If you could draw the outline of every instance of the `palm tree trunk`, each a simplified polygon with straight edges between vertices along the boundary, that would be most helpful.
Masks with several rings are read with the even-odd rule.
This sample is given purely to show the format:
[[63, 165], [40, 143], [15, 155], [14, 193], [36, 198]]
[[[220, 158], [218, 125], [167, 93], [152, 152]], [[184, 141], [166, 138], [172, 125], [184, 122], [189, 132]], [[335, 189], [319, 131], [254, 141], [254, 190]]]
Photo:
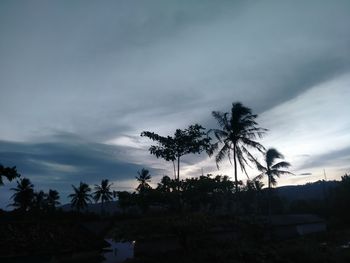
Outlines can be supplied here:
[[235, 184], [235, 188], [237, 194], [238, 192], [238, 183], [237, 172], [237, 168], [236, 153], [236, 144], [234, 144], [233, 152], [234, 158], [234, 168]]
[[269, 221], [271, 224], [271, 179], [269, 173], [268, 175], [268, 213]]
[[180, 174], [180, 157], [179, 155], [177, 159], [178, 163], [178, 166], [177, 179], [179, 182]]
[[173, 161], [172, 160], [174, 172], [174, 177], [176, 181], [177, 174], [176, 176], [176, 171], [175, 162]]

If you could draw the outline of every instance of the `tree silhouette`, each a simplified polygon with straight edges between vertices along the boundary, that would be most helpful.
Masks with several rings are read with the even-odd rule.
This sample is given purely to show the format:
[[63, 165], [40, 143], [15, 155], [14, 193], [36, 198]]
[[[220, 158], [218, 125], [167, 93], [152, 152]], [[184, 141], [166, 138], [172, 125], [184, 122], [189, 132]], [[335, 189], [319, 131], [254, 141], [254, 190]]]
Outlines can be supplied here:
[[268, 182], [269, 202], [269, 206], [268, 210], [269, 212], [269, 216], [271, 216], [271, 188], [277, 184], [276, 177], [280, 177], [280, 175], [287, 174], [293, 174], [288, 171], [279, 169], [288, 168], [290, 167], [290, 163], [283, 161], [276, 163], [277, 158], [278, 159], [283, 159], [284, 157], [282, 154], [275, 149], [271, 148], [266, 151], [264, 159], [266, 166], [264, 166], [257, 162], [257, 166], [258, 170], [262, 172], [262, 173], [258, 175], [255, 179], [260, 180], [265, 174], [268, 178]]
[[12, 167], [4, 167], [4, 166], [0, 164], [0, 185], [4, 185], [3, 178], [4, 177], [9, 181], [11, 181], [16, 178], [19, 177], [20, 177], [20, 175], [17, 171], [16, 167], [15, 166], [11, 168]]
[[104, 203], [113, 199], [113, 191], [111, 191], [111, 187], [113, 184], [114, 183], [109, 183], [109, 179], [105, 179], [101, 181], [101, 185], [95, 185], [93, 196], [93, 197], [96, 203], [97, 202], [100, 200], [101, 200], [101, 207], [102, 213], [104, 210]]
[[246, 170], [246, 165], [249, 165], [248, 161], [257, 162], [257, 161], [248, 150], [248, 148], [253, 148], [263, 152], [264, 148], [262, 145], [255, 140], [262, 137], [267, 130], [263, 128], [258, 127], [258, 123], [256, 121], [257, 115], [252, 113], [251, 109], [242, 105], [242, 104], [238, 102], [232, 104], [231, 113], [225, 113], [218, 111], [213, 111], [212, 114], [217, 121], [221, 129], [211, 129], [210, 132], [213, 132], [218, 141], [214, 146], [214, 148], [218, 148], [219, 144], [223, 144], [222, 148], [219, 151], [216, 156], [217, 167], [219, 168], [218, 164], [227, 156], [230, 162], [233, 158], [234, 165], [235, 187], [237, 193], [238, 191], [237, 164], [237, 160], [242, 171], [248, 176]]
[[261, 200], [262, 202], [262, 195], [263, 191], [262, 189], [264, 185], [261, 181], [256, 178], [252, 179], [254, 180], [247, 180], [244, 188], [245, 188], [244, 198], [243, 204], [247, 211], [253, 212], [256, 213], [260, 212], [262, 205]]
[[147, 190], [151, 189], [151, 186], [148, 184], [151, 180], [151, 175], [149, 174], [149, 170], [143, 168], [142, 170], [137, 172], [139, 176], [135, 177], [139, 183], [138, 187], [136, 189], [139, 193], [143, 194], [143, 193], [147, 192]]
[[71, 198], [71, 206], [76, 208], [79, 213], [81, 209], [85, 209], [87, 206], [89, 201], [89, 203], [91, 203], [91, 199], [92, 197], [90, 193], [91, 190], [87, 183], [80, 182], [80, 184], [78, 188], [73, 185], [72, 186], [74, 193], [69, 195], [68, 197]]
[[40, 190], [39, 192], [35, 192], [34, 194], [33, 203], [33, 207], [38, 210], [43, 210], [47, 208], [47, 194], [43, 192], [45, 191]]
[[[210, 154], [212, 150], [212, 146], [210, 143], [211, 138], [203, 131], [205, 130], [200, 124], [194, 124], [196, 125], [191, 125], [186, 129], [183, 130], [179, 129], [176, 130], [173, 137], [170, 136], [164, 137], [154, 133], [154, 132], [145, 131], [141, 133], [141, 135], [149, 138], [154, 141], [158, 142], [158, 145], [152, 145], [149, 149], [150, 153], [154, 155], [158, 158], [162, 158], [168, 161], [177, 162], [177, 181], [180, 177], [180, 160], [182, 156], [191, 153], [200, 153], [205, 150]], [[176, 179], [176, 173], [175, 176]]]
[[169, 176], [165, 175], [166, 176], [163, 176], [160, 183], [158, 183], [157, 190], [158, 190], [163, 193], [168, 193], [172, 191], [173, 189], [173, 184], [171, 178]]
[[60, 203], [58, 200], [60, 199], [58, 191], [50, 189], [49, 190], [49, 191], [47, 195], [47, 205], [49, 209], [55, 210], [57, 205], [61, 204]]
[[31, 208], [33, 204], [34, 192], [33, 188], [34, 186], [30, 181], [28, 178], [23, 178], [18, 181], [17, 182], [17, 186], [14, 188], [9, 189], [15, 192], [11, 197], [12, 200], [13, 198], [14, 203], [12, 204], [11, 205], [21, 210], [22, 211], [27, 211]]

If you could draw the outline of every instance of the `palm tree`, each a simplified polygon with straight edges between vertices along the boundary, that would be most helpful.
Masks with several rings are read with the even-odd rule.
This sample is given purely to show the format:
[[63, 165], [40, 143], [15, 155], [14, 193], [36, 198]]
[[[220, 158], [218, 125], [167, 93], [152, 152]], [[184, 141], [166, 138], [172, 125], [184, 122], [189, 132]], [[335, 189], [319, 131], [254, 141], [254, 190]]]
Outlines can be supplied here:
[[257, 167], [260, 172], [261, 170], [261, 174], [260, 174], [254, 179], [256, 179], [260, 180], [265, 174], [268, 178], [268, 191], [269, 205], [268, 209], [269, 217], [271, 216], [271, 188], [277, 184], [276, 177], [280, 177], [280, 175], [287, 174], [292, 174], [291, 172], [284, 170], [279, 170], [284, 168], [286, 169], [290, 167], [290, 163], [283, 161], [276, 163], [276, 159], [282, 159], [285, 157], [279, 152], [274, 148], [270, 148], [266, 151], [264, 160], [266, 165], [266, 166], [260, 165], [262, 164], [257, 163]]
[[97, 202], [100, 200], [101, 200], [101, 209], [103, 212], [104, 206], [104, 202], [109, 201], [111, 201], [113, 198], [113, 193], [110, 188], [113, 184], [114, 183], [109, 183], [109, 179], [105, 179], [101, 181], [101, 185], [95, 185], [95, 191], [93, 194], [94, 201]]
[[33, 207], [34, 207], [38, 210], [42, 210], [46, 208], [47, 204], [47, 195], [44, 191], [40, 190], [39, 192], [35, 192], [34, 194], [33, 203]]
[[139, 176], [136, 177], [136, 178], [139, 183], [138, 187], [136, 189], [139, 193], [143, 193], [151, 188], [152, 187], [148, 184], [151, 180], [151, 175], [149, 174], [149, 170], [142, 168], [142, 170], [137, 172]]
[[74, 193], [69, 195], [68, 197], [71, 198], [71, 206], [76, 208], [78, 212], [82, 209], [86, 208], [88, 204], [87, 205], [88, 202], [91, 203], [91, 194], [89, 194], [91, 190], [87, 183], [80, 182], [80, 184], [78, 188], [73, 185], [72, 186]]
[[258, 124], [255, 120], [258, 116], [252, 113], [251, 109], [242, 105], [242, 104], [238, 102], [232, 104], [231, 113], [225, 113], [217, 111], [213, 111], [212, 114], [222, 129], [211, 129], [210, 132], [213, 132], [218, 141], [214, 147], [217, 148], [219, 143], [223, 145], [216, 156], [216, 163], [218, 168], [219, 168], [218, 164], [223, 161], [224, 157], [228, 156], [230, 163], [233, 158], [234, 165], [235, 187], [236, 192], [238, 192], [237, 164], [238, 162], [242, 171], [248, 176], [246, 170], [246, 165], [249, 165], [248, 160], [255, 163], [257, 161], [248, 150], [248, 148], [256, 149], [263, 153], [264, 147], [255, 140], [262, 137], [267, 130], [263, 128], [258, 127]]
[[56, 207], [56, 206], [60, 204], [60, 202], [58, 200], [60, 199], [58, 191], [50, 189], [47, 195], [47, 204], [48, 208], [53, 209], [53, 211]]
[[11, 181], [16, 178], [19, 177], [20, 177], [20, 175], [17, 171], [15, 166], [11, 168], [12, 167], [4, 167], [4, 166], [0, 164], [0, 185], [4, 185], [3, 178], [4, 177], [9, 181]]
[[17, 184], [16, 188], [9, 189], [15, 192], [11, 197], [11, 199], [15, 202], [11, 205], [23, 211], [27, 211], [31, 208], [33, 204], [34, 192], [33, 188], [34, 186], [30, 181], [30, 180], [26, 178], [23, 178], [18, 181], [17, 180]]

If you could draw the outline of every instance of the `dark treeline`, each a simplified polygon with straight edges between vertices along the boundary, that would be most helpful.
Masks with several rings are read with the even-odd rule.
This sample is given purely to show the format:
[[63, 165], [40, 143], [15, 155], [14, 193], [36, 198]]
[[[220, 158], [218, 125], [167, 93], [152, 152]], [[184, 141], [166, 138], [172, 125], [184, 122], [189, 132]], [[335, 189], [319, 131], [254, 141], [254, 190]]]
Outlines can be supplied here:
[[154, 189], [150, 186], [151, 178], [148, 170], [144, 169], [138, 173], [147, 175], [147, 181], [140, 182], [136, 192], [117, 191], [118, 204], [124, 213], [137, 213], [141, 211], [144, 213], [189, 213], [198, 212], [221, 215], [227, 214], [244, 215], [268, 215], [269, 213], [276, 214], [316, 214], [345, 224], [350, 222], [350, 212], [346, 207], [350, 199], [350, 176], [346, 174], [331, 189], [324, 185], [328, 183], [324, 181], [319, 181], [312, 184], [318, 185], [322, 188], [326, 188], [322, 194], [316, 198], [299, 198], [295, 200], [290, 200], [279, 193], [278, 189], [274, 189], [264, 188], [264, 184], [257, 179], [238, 182], [238, 192], [236, 192], [235, 182], [225, 175], [207, 175], [179, 180], [164, 176]]

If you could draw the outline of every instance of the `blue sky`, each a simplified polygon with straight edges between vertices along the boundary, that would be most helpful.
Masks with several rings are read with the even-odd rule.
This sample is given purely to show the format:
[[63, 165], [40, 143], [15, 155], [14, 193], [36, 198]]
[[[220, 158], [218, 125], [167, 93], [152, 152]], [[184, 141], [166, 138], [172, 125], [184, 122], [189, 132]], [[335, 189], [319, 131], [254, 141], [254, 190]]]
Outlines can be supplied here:
[[[148, 154], [150, 142], [139, 136], [144, 129], [166, 135], [197, 122], [208, 128], [217, 127], [210, 111], [217, 110], [228, 111], [232, 102], [241, 101], [259, 115], [259, 125], [270, 130], [262, 142], [267, 147], [277, 147], [291, 164], [295, 175], [281, 178], [278, 185], [297, 184], [323, 179], [323, 168], [329, 179], [337, 179], [350, 169], [350, 103], [350, 35], [348, 30], [350, 5], [349, 1], [186, 1], [0, 1], [0, 8], [0, 162], [5, 165], [16, 165], [23, 176], [29, 177], [38, 189], [59, 189], [64, 203], [72, 185], [82, 180], [93, 185], [105, 178], [112, 180], [117, 190], [132, 190], [135, 186], [134, 176], [143, 166], [150, 169], [155, 182], [164, 174], [172, 175], [172, 165]], [[214, 160], [201, 156], [186, 156], [183, 160], [182, 176], [196, 176], [202, 172], [233, 175], [233, 170], [228, 161], [217, 171]], [[14, 182], [0, 188], [0, 207], [8, 205], [9, 188], [15, 186]], [[253, 177], [257, 172], [252, 168], [248, 173]]]

